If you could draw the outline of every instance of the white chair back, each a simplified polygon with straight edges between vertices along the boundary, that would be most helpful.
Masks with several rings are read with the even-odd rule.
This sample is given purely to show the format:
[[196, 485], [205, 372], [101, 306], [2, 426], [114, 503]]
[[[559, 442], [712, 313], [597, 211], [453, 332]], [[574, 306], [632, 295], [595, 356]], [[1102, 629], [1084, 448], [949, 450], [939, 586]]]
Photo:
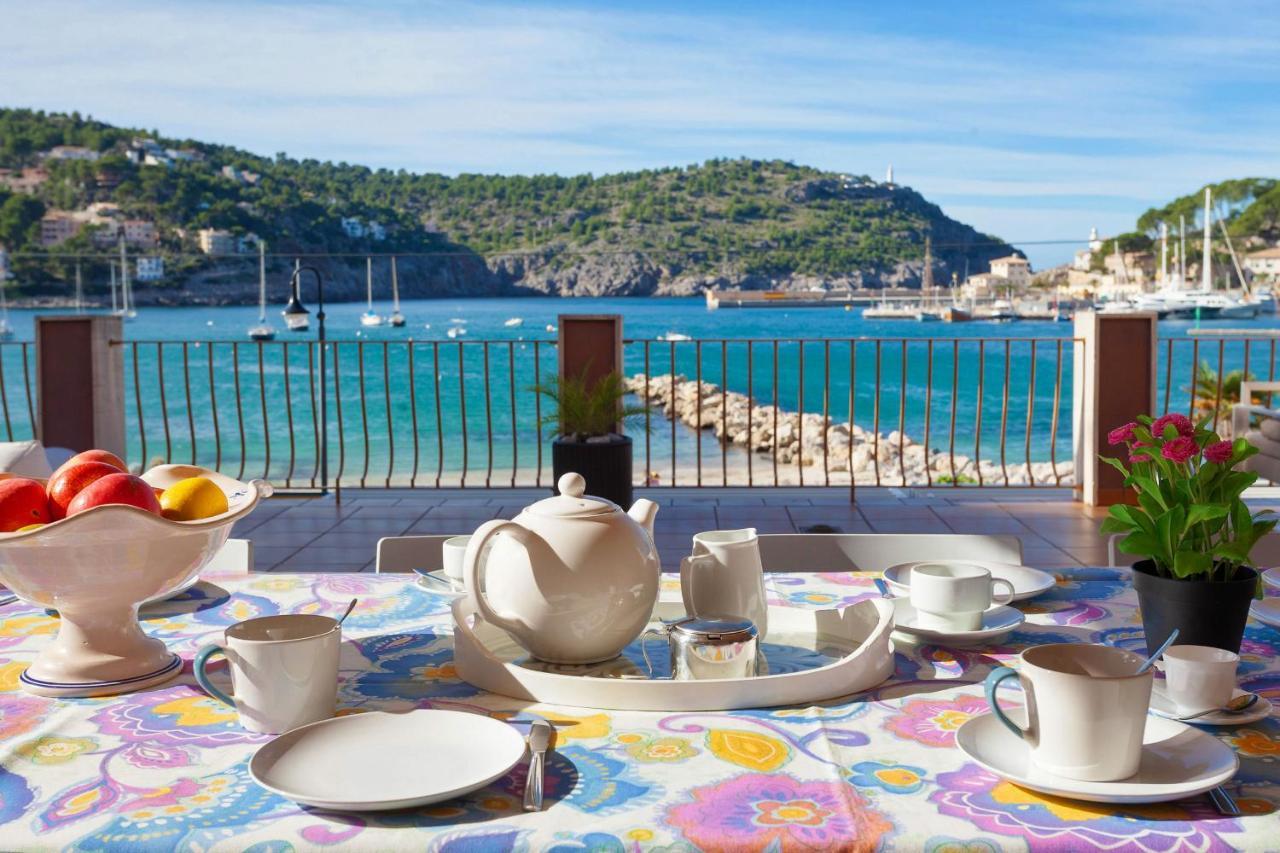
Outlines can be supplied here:
[[[1255, 543], [1250, 555], [1250, 565], [1263, 570], [1280, 566], [1280, 532], [1273, 532], [1263, 537]], [[1118, 543], [1127, 534], [1119, 533], [1110, 535], [1107, 542], [1108, 552], [1108, 562], [1110, 567], [1128, 566], [1137, 561], [1135, 557], [1119, 550]]]
[[759, 537], [763, 566], [766, 571], [881, 571], [894, 565], [914, 561], [947, 559], [980, 560], [1018, 564], [1022, 563], [1022, 542], [1014, 535], [953, 534], [860, 534], [766, 534]]
[[384, 537], [377, 542], [376, 553], [375, 572], [409, 572], [415, 569], [438, 570], [443, 568], [443, 542], [455, 535], [466, 534], [449, 534], [447, 535], [425, 535]]
[[231, 538], [214, 555], [201, 571], [202, 574], [246, 574], [252, 571], [254, 563], [252, 540]]

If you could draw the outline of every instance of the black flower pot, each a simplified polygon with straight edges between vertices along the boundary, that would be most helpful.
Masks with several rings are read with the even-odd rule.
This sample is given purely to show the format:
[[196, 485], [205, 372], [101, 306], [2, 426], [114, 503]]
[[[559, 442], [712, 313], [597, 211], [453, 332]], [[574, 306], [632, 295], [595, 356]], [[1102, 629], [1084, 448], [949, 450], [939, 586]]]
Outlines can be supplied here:
[[[612, 435], [585, 441], [561, 438], [554, 440], [552, 448], [552, 460], [554, 476], [557, 481], [565, 473], [577, 473], [584, 477], [586, 494], [607, 499], [626, 509], [633, 503], [632, 468], [632, 440], [627, 436]], [[558, 492], [555, 485], [552, 492]]]
[[1238, 654], [1258, 580], [1258, 573], [1250, 567], [1239, 567], [1232, 580], [1218, 581], [1168, 578], [1158, 574], [1151, 559], [1133, 563], [1133, 584], [1137, 595], [1144, 628], [1147, 650], [1150, 655], [1176, 627], [1179, 632], [1176, 644], [1213, 646]]

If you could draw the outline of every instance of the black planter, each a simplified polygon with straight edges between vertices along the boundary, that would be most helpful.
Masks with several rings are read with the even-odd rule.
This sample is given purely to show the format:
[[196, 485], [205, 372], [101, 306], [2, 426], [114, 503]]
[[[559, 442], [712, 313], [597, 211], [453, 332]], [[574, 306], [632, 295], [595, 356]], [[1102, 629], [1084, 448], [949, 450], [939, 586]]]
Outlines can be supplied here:
[[[584, 477], [586, 494], [607, 499], [626, 509], [633, 503], [632, 470], [632, 441], [628, 436], [614, 435], [606, 441], [572, 441], [561, 438], [554, 440], [552, 448], [553, 477], [557, 480], [565, 473], [578, 473]], [[559, 491], [553, 484], [553, 492]]]
[[1149, 655], [1176, 629], [1180, 630], [1176, 644], [1213, 646], [1238, 654], [1258, 580], [1258, 573], [1253, 568], [1241, 567], [1233, 580], [1212, 582], [1201, 580], [1174, 579], [1157, 575], [1153, 561], [1145, 560], [1133, 564], [1133, 584], [1138, 598]]

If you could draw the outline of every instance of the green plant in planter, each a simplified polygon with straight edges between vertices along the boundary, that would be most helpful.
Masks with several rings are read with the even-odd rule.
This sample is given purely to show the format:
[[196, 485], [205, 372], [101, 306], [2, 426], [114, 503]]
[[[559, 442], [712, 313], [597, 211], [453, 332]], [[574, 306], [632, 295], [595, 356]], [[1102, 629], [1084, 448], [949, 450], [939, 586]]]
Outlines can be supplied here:
[[648, 412], [648, 407], [640, 405], [624, 405], [624, 400], [628, 393], [622, 376], [616, 372], [606, 374], [589, 388], [586, 368], [578, 376], [558, 377], [533, 385], [532, 390], [548, 398], [556, 410], [542, 418], [542, 426], [551, 428], [553, 434], [572, 441], [584, 441], [613, 434], [617, 425], [628, 423]]
[[1235, 577], [1238, 568], [1247, 564], [1253, 545], [1276, 526], [1277, 520], [1251, 514], [1240, 495], [1256, 481], [1258, 474], [1233, 470], [1238, 463], [1259, 452], [1243, 438], [1227, 441], [1211, 430], [1179, 414], [1168, 414], [1156, 419], [1146, 416], [1109, 432], [1108, 444], [1128, 447], [1128, 464], [1114, 458], [1100, 457], [1125, 475], [1125, 485], [1136, 491], [1138, 506], [1112, 505], [1101, 532], [1127, 534], [1117, 545], [1123, 552], [1151, 559], [1158, 574], [1169, 578], [1227, 582]]

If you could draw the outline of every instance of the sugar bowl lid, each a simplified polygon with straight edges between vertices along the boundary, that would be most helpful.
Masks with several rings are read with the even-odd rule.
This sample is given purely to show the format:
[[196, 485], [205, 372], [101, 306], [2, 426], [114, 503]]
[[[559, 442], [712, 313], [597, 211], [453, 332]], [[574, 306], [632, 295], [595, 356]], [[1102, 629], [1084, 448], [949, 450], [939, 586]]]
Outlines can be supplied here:
[[621, 511], [617, 504], [602, 498], [584, 494], [586, 484], [583, 475], [570, 472], [561, 476], [557, 482], [559, 494], [539, 501], [526, 508], [526, 512], [542, 516], [565, 518], [577, 518], [601, 516]]
[[669, 631], [687, 641], [702, 642], [710, 642], [714, 644], [724, 644], [742, 642], [755, 638], [759, 633], [755, 625], [750, 619], [733, 616], [704, 615], [686, 617], [669, 625]]

